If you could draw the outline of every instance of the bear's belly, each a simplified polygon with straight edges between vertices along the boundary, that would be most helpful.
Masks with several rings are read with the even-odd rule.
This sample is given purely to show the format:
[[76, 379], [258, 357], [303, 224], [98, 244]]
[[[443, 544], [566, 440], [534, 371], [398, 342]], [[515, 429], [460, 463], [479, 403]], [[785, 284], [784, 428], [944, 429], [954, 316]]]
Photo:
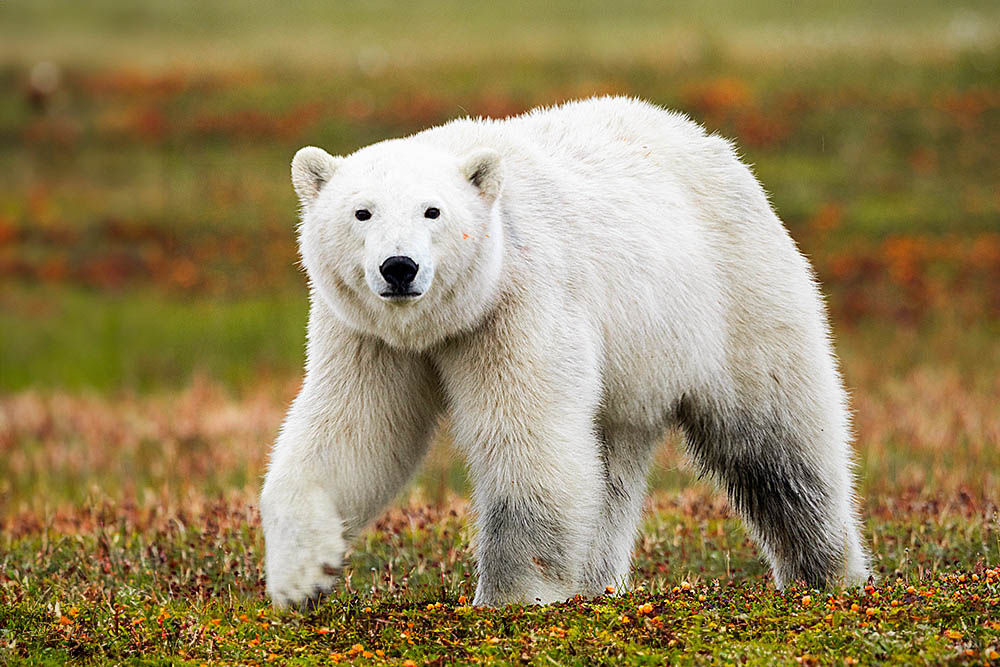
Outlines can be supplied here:
[[616, 317], [606, 319], [604, 325], [602, 377], [602, 421], [653, 430], [663, 429], [669, 420], [674, 404], [686, 391], [726, 381], [723, 317], [700, 315], [707, 321], [700, 321], [696, 315], [680, 313], [676, 304], [660, 304], [655, 313], [648, 312], [649, 304], [633, 304], [632, 308], [619, 308]]

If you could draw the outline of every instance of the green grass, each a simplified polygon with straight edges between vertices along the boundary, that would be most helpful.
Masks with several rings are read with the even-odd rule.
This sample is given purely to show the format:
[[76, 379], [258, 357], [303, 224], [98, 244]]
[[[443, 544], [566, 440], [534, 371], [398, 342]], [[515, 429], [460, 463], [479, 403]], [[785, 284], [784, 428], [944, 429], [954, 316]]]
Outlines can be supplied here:
[[307, 302], [304, 286], [301, 291], [237, 299], [171, 298], [153, 291], [95, 294], [86, 290], [40, 289], [13, 292], [0, 300], [0, 390], [12, 390], [35, 386], [126, 391], [144, 391], [188, 385], [199, 374], [217, 379], [234, 388], [248, 388], [267, 375], [294, 376], [300, 371], [304, 357]]
[[348, 583], [312, 613], [277, 614], [263, 597], [260, 566], [263, 545], [251, 507], [212, 508], [203, 516], [154, 515], [138, 520], [133, 509], [106, 507], [83, 514], [79, 532], [67, 536], [52, 528], [28, 536], [4, 537], [0, 589], [0, 655], [6, 663], [129, 662], [141, 655], [145, 663], [240, 663], [274, 661], [285, 664], [329, 664], [331, 659], [366, 664], [465, 662], [540, 664], [593, 664], [624, 660], [631, 664], [739, 662], [750, 664], [842, 663], [845, 659], [892, 664], [980, 662], [1000, 648], [1000, 570], [1000, 533], [994, 521], [974, 516], [927, 517], [924, 521], [874, 520], [880, 581], [866, 590], [822, 592], [798, 589], [781, 595], [768, 584], [755, 552], [734, 519], [686, 516], [675, 508], [656, 511], [646, 523], [637, 556], [633, 592], [542, 607], [513, 606], [490, 611], [467, 606], [475, 587], [468, 530], [458, 517], [417, 509], [393, 515], [367, 534], [349, 561]]
[[17, 59], [62, 57], [90, 63], [108, 64], [127, 54], [134, 65], [151, 66], [282, 62], [307, 67], [355, 65], [366, 50], [380, 52], [389, 63], [419, 64], [466, 59], [479, 62], [512, 53], [535, 59], [563, 52], [576, 59], [592, 56], [619, 62], [644, 59], [656, 62], [690, 62], [720, 54], [762, 60], [797, 52], [795, 63], [832, 53], [883, 54], [932, 60], [954, 50], [973, 49], [997, 43], [1000, 10], [989, 0], [969, 0], [959, 3], [894, 1], [874, 3], [821, 0], [805, 3], [771, 1], [748, 4], [734, 0], [684, 1], [667, 5], [653, 0], [629, 0], [613, 7], [596, 0], [535, 3], [524, 0], [502, 3], [421, 0], [403, 5], [382, 1], [359, 3], [315, 0], [248, 7], [235, 0], [119, 3], [105, 0], [78, 6], [60, 0], [6, 3], [0, 15], [0, 55]]

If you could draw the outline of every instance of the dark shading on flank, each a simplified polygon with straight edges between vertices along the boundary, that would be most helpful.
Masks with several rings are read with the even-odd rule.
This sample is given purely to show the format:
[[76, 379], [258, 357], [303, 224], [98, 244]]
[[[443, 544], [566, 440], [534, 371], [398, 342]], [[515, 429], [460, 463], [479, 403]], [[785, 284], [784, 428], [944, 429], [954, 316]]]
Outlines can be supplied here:
[[708, 403], [686, 394], [676, 404], [675, 415], [685, 434], [688, 447], [697, 464], [719, 481], [727, 492], [731, 503], [750, 525], [756, 536], [774, 556], [779, 578], [785, 582], [803, 581], [811, 587], [822, 588], [837, 577], [843, 566], [844, 548], [837, 528], [830, 525], [831, 495], [827, 484], [803, 456], [803, 445], [792, 430], [775, 417], [728, 410], [713, 410]]

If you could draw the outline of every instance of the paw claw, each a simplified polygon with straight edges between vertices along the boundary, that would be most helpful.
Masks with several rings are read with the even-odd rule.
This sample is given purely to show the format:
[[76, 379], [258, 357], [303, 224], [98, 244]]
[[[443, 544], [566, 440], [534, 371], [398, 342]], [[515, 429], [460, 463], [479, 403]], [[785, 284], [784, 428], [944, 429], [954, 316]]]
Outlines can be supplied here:
[[[324, 597], [335, 588], [342, 575], [342, 565], [346, 547], [339, 529], [322, 523], [314, 518], [318, 511], [305, 512], [305, 516], [288, 517], [275, 514], [272, 510], [263, 524], [267, 549], [266, 560], [266, 573], [268, 590], [279, 607], [289, 606], [303, 611], [314, 610], [320, 606]], [[331, 513], [328, 508], [321, 513], [327, 518]]]
[[314, 612], [321, 606], [327, 595], [327, 591], [318, 586], [313, 589], [313, 593], [302, 600], [298, 605], [300, 610], [304, 612]]

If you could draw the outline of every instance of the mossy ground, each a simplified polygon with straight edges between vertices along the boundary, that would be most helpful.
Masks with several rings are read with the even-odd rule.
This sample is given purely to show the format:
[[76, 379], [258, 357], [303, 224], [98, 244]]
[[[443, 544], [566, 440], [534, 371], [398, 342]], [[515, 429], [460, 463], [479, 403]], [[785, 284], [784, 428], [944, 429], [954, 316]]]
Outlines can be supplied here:
[[365, 537], [352, 556], [346, 585], [312, 612], [277, 613], [263, 596], [260, 531], [252, 505], [218, 503], [195, 515], [163, 513], [155, 508], [106, 506], [74, 516], [51, 517], [49, 526], [16, 526], [4, 539], [0, 597], [0, 649], [9, 663], [115, 662], [332, 664], [419, 664], [488, 663], [543, 664], [781, 663], [832, 664], [991, 662], [1000, 650], [1000, 534], [995, 519], [970, 506], [931, 511], [921, 502], [900, 512], [883, 509], [870, 517], [869, 532], [877, 537], [877, 579], [863, 589], [847, 591], [774, 590], [740, 526], [705, 497], [660, 500], [642, 531], [631, 590], [541, 607], [472, 608], [474, 581], [466, 518], [461, 506], [440, 509], [414, 505], [388, 513]]

